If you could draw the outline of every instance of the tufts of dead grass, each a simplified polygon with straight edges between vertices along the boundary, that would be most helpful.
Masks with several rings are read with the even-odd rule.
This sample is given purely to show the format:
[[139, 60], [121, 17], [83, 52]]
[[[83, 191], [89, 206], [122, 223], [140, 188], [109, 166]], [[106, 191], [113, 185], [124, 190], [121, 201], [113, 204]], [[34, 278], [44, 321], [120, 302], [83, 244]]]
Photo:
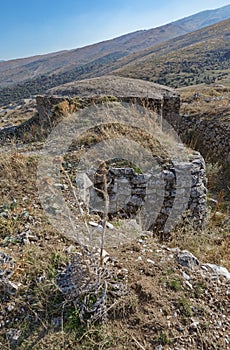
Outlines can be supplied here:
[[204, 262], [211, 262], [215, 264], [224, 266], [230, 270], [230, 263], [229, 259], [230, 253], [230, 223], [229, 214], [225, 213], [220, 217], [213, 217], [212, 213], [210, 213], [207, 225], [203, 231], [199, 232], [194, 232], [193, 227], [179, 228], [174, 232], [172, 234], [170, 246], [174, 247], [177, 246], [181, 249], [187, 250], [193, 253], [199, 259]]

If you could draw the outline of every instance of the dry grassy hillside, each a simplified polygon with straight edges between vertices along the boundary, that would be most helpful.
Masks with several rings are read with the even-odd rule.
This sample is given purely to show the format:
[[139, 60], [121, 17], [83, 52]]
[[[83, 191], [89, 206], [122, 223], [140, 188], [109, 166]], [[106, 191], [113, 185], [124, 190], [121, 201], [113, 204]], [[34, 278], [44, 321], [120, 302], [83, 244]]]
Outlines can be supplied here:
[[224, 82], [229, 78], [229, 54], [230, 50], [229, 43], [229, 27], [230, 19], [211, 26], [180, 37], [146, 50], [142, 52], [142, 56], [139, 52], [137, 56], [130, 56], [122, 60], [122, 65], [114, 73], [123, 76], [144, 79], [174, 87], [186, 86], [203, 83]]
[[[97, 294], [93, 293], [81, 296], [76, 304], [76, 298], [68, 298], [57, 284], [57, 276], [67, 268], [69, 264], [86, 254], [91, 258], [90, 251], [84, 251], [81, 246], [63, 236], [50, 224], [41, 205], [36, 184], [39, 153], [42, 144], [24, 144], [22, 148], [15, 148], [12, 141], [11, 149], [5, 152], [6, 148], [2, 148], [2, 156], [0, 162], [0, 246], [0, 339], [1, 349], [23, 350], [34, 349], [117, 349], [162, 349], [166, 350], [185, 349], [211, 349], [228, 350], [230, 342], [228, 331], [229, 327], [229, 274], [225, 277], [214, 272], [207, 263], [220, 265], [230, 269], [229, 211], [228, 205], [215, 189], [216, 181], [209, 174], [212, 184], [209, 194], [209, 211], [207, 227], [200, 233], [189, 226], [179, 228], [173, 232], [168, 240], [163, 242], [156, 233], [144, 232], [131, 220], [123, 221], [117, 218], [112, 221], [114, 232], [118, 234], [136, 233], [133, 241], [119, 247], [106, 249], [109, 258], [99, 270], [101, 277], [108, 281], [106, 302], [107, 318], [103, 323], [97, 318], [87, 326], [86, 322], [90, 314], [87, 310], [99, 312], [95, 303], [103, 297], [103, 289]], [[76, 161], [79, 154], [71, 151], [61, 162], [61, 182], [60, 187], [64, 197], [70, 206], [77, 206], [71, 182]], [[184, 248], [196, 256], [200, 263], [193, 257], [187, 267], [179, 263], [179, 256]], [[80, 212], [78, 205], [79, 222], [100, 221], [99, 216]], [[182, 91], [183, 104], [193, 91]], [[93, 138], [92, 130], [87, 143], [84, 139], [84, 144], [90, 145]], [[79, 282], [81, 263], [76, 272]], [[50, 186], [49, 179], [43, 186]], [[112, 234], [108, 228], [106, 235]], [[78, 293], [78, 288], [74, 288], [74, 293]], [[94, 269], [98, 268], [94, 260]], [[182, 104], [182, 110], [187, 106]], [[81, 308], [87, 304], [87, 309]]]

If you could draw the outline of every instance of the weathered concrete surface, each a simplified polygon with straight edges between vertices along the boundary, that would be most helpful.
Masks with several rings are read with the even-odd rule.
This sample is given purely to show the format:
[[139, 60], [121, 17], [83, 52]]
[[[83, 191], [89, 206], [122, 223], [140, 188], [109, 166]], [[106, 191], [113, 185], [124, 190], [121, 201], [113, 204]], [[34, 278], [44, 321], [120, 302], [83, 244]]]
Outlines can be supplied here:
[[110, 75], [96, 78], [88, 79], [71, 83], [65, 84], [59, 87], [49, 90], [48, 95], [53, 96], [72, 97], [79, 96], [87, 98], [92, 98], [96, 96], [116, 96], [120, 101], [129, 102], [136, 102], [149, 108], [157, 112], [159, 116], [167, 120], [169, 123], [173, 120], [178, 120], [180, 105], [180, 96], [174, 89], [161, 85], [137, 79], [126, 78], [117, 76]]

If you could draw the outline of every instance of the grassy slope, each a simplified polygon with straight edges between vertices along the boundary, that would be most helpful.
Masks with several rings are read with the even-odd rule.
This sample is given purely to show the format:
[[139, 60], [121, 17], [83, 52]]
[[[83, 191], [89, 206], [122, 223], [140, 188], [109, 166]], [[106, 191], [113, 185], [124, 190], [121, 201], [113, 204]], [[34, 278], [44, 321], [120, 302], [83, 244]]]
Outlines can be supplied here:
[[[125, 245], [119, 249], [111, 249], [110, 254], [117, 259], [121, 267], [128, 269], [128, 283], [131, 293], [126, 297], [122, 298], [111, 308], [110, 319], [106, 325], [94, 325], [87, 330], [79, 324], [79, 317], [72, 303], [66, 301], [55, 285], [55, 278], [57, 271], [64, 267], [72, 256], [67, 249], [71, 244], [75, 252], [79, 248], [60, 235], [49, 223], [41, 207], [36, 188], [36, 176], [37, 156], [29, 156], [13, 152], [7, 155], [2, 155], [0, 162], [0, 250], [13, 257], [15, 261], [15, 267], [12, 282], [22, 284], [15, 296], [11, 297], [4, 293], [0, 293], [0, 344], [2, 349], [22, 350], [35, 349], [47, 349], [54, 350], [74, 348], [82, 349], [144, 349], [149, 350], [159, 345], [163, 346], [165, 350], [179, 348], [192, 349], [229, 349], [225, 340], [229, 326], [229, 303], [227, 295], [229, 285], [223, 279], [218, 283], [202, 277], [194, 272], [185, 271], [192, 275], [191, 282], [193, 289], [188, 286], [182, 276], [182, 270], [171, 256], [172, 254], [156, 239], [147, 239], [142, 243], [134, 242], [130, 245]], [[187, 249], [194, 253], [201, 261], [219, 264], [230, 269], [229, 225], [226, 219], [229, 214], [228, 203], [221, 203], [220, 210], [222, 214], [214, 219], [211, 217], [216, 206], [209, 201], [209, 222], [204, 232], [198, 233], [191, 230], [179, 230], [173, 233], [171, 240], [167, 244], [172, 247], [178, 246], [182, 249]], [[198, 86], [182, 89], [182, 113], [208, 113], [215, 108], [223, 108], [224, 101], [216, 101], [204, 107], [204, 103], [194, 102], [190, 104], [186, 103], [198, 88], [202, 96], [210, 97], [214, 94], [212, 87]], [[216, 191], [216, 173], [209, 172], [210, 186], [209, 195], [217, 199], [220, 188]], [[20, 234], [29, 229], [36, 239], [27, 244], [20, 238]], [[20, 330], [21, 334], [18, 341], [13, 341], [10, 335], [15, 330]], [[222, 92], [215, 91], [215, 97], [222, 96]], [[147, 259], [153, 260], [155, 264], [148, 263]], [[198, 326], [193, 325], [198, 320]], [[221, 316], [225, 314], [225, 319]]]
[[[168, 242], [160, 242], [157, 236], [149, 238], [140, 232], [141, 241], [133, 240], [132, 244], [125, 244], [121, 247], [108, 249], [109, 254], [117, 261], [117, 266], [128, 270], [128, 280], [129, 294], [117, 299], [115, 303], [108, 301], [110, 307], [109, 318], [104, 325], [95, 323], [88, 328], [79, 322], [79, 313], [72, 300], [67, 300], [56, 286], [56, 276], [74, 257], [74, 252], [79, 252], [79, 246], [62, 236], [50, 224], [41, 206], [36, 185], [38, 157], [36, 151], [29, 155], [24, 152], [32, 146], [28, 144], [20, 153], [13, 151], [2, 155], [0, 162], [0, 250], [13, 258], [15, 263], [10, 280], [20, 287], [14, 296], [4, 292], [4, 285], [0, 284], [0, 344], [2, 349], [21, 350], [35, 349], [43, 350], [47, 349], [56, 350], [74, 348], [82, 350], [115, 349], [150, 349], [162, 345], [165, 350], [180, 348], [196, 350], [201, 349], [228, 349], [226, 330], [229, 326], [228, 315], [230, 311], [227, 296], [229, 282], [223, 279], [217, 281], [208, 274], [204, 277], [198, 272], [187, 270], [178, 265], [172, 251], [165, 246], [189, 250], [203, 262], [215, 263], [230, 268], [229, 228], [227, 203], [220, 203], [219, 214], [212, 218], [216, 205], [209, 201], [209, 222], [204, 232], [196, 232], [191, 228], [177, 228]], [[209, 176], [211, 186], [209, 196], [217, 198], [215, 178], [212, 171]], [[194, 94], [186, 88], [181, 92], [183, 104]], [[127, 228], [123, 229], [121, 220], [113, 222], [118, 232], [126, 233]], [[70, 205], [73, 200], [69, 188], [63, 191], [66, 199]], [[76, 154], [69, 154], [66, 163], [76, 164]], [[28, 243], [23, 240], [23, 232], [28, 231], [31, 238]], [[210, 95], [210, 87], [203, 87], [202, 94]], [[189, 286], [183, 276], [183, 271], [190, 275]], [[18, 340], [13, 340], [12, 335], [19, 331]], [[87, 217], [95, 221], [98, 217]], [[192, 105], [193, 114], [196, 105]], [[66, 184], [65, 178], [60, 179]]]
[[175, 87], [197, 84], [205, 82], [209, 83], [226, 79], [229, 75], [230, 51], [230, 33], [229, 29], [230, 23], [230, 19], [222, 22], [170, 41], [148, 50], [143, 51], [142, 56], [139, 52], [137, 58], [131, 56], [120, 62], [122, 67], [114, 72], [119, 75], [145, 79]]

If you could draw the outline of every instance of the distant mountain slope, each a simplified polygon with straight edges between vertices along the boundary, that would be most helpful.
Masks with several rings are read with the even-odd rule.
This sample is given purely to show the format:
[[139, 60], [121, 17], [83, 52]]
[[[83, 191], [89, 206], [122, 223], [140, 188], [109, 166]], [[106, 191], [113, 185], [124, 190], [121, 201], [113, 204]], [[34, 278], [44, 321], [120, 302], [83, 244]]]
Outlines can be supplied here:
[[186, 17], [186, 18], [180, 20], [180, 25], [185, 26], [187, 30], [191, 32], [192, 31], [200, 29], [206, 27], [224, 20], [229, 18], [230, 10], [230, 5], [228, 5], [218, 9], [210, 10], [205, 11], [198, 13], [194, 16], [192, 21], [191, 22], [190, 17]]
[[138, 78], [172, 86], [175, 87], [196, 84], [204, 82], [209, 83], [224, 79], [230, 75], [230, 19], [224, 21], [174, 39], [138, 53], [127, 57], [117, 63], [121, 68], [113, 69], [113, 74], [127, 77]]
[[218, 9], [206, 11], [199, 13], [166, 25], [156, 28], [148, 30], [143, 30], [132, 33], [110, 40], [74, 50], [64, 51], [38, 56], [8, 61], [4, 62], [0, 62], [0, 86], [4, 87], [13, 85], [17, 83], [43, 76], [50, 76], [56, 74], [67, 73], [76, 69], [89, 65], [88, 70], [93, 68], [88, 64], [101, 60], [105, 63], [109, 57], [110, 63], [115, 62], [118, 58], [126, 56], [138, 51], [148, 48], [171, 39], [204, 27], [210, 24], [218, 22], [224, 19], [230, 18], [230, 5]]

